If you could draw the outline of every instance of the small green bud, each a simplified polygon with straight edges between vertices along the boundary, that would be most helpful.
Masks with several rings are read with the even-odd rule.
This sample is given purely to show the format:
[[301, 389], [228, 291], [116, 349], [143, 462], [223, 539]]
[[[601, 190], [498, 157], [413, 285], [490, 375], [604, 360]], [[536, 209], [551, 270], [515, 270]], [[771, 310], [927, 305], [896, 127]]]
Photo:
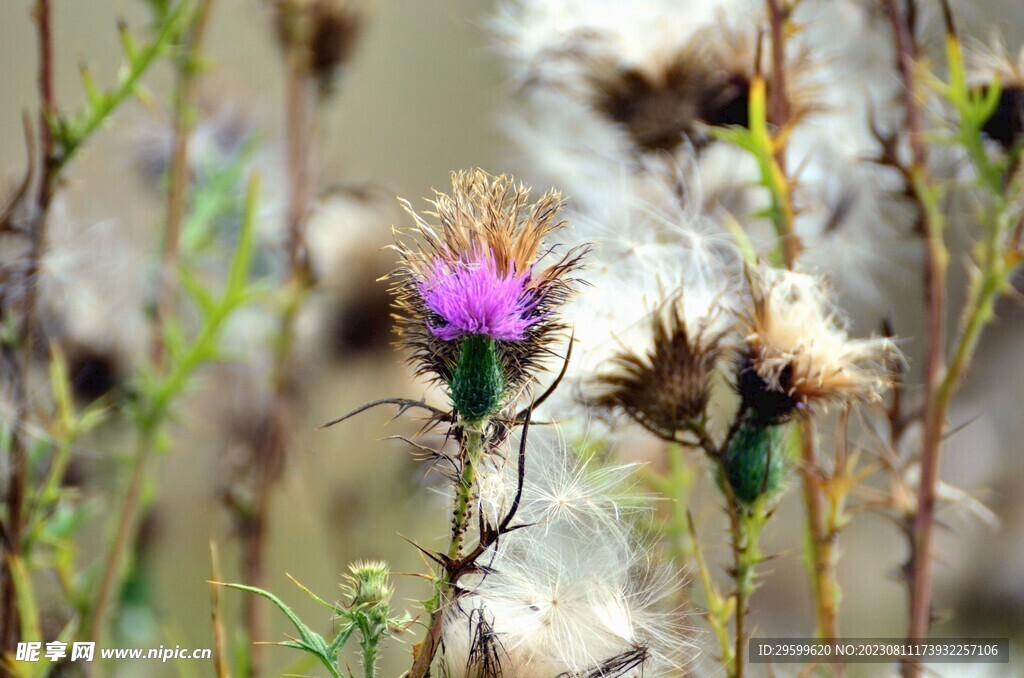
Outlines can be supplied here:
[[723, 457], [724, 478], [719, 478], [720, 483], [727, 482], [732, 494], [741, 506], [750, 507], [762, 496], [772, 498], [783, 489], [791, 467], [786, 425], [763, 425], [755, 422], [754, 418], [744, 413], [729, 437]]
[[381, 561], [360, 561], [350, 565], [351, 575], [347, 576], [353, 597], [352, 606], [359, 606], [366, 605], [371, 606], [387, 605], [390, 601], [393, 591], [389, 581], [389, 568], [387, 564]]
[[457, 362], [449, 381], [449, 394], [454, 410], [465, 419], [472, 420], [486, 419], [499, 410], [505, 398], [506, 382], [502, 361], [498, 353], [495, 340], [485, 335], [467, 335], [462, 338]]

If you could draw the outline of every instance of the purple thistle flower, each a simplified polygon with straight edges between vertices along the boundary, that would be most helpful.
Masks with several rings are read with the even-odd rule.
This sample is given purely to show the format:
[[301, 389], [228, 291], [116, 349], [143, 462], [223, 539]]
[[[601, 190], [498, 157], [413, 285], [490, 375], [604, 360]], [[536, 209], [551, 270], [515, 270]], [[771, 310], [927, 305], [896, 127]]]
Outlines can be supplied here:
[[499, 341], [518, 341], [524, 339], [527, 329], [543, 319], [544, 314], [533, 314], [543, 298], [527, 288], [531, 278], [529, 270], [519, 275], [514, 270], [502, 274], [492, 256], [483, 256], [477, 261], [453, 264], [440, 258], [435, 259], [431, 271], [419, 286], [425, 306], [442, 320], [443, 324], [435, 325], [428, 322], [430, 333], [444, 341], [450, 341], [467, 334], [485, 335]]
[[[418, 372], [450, 387], [467, 345], [486, 346], [500, 359], [505, 392], [519, 392], [541, 368], [566, 326], [558, 314], [578, 282], [572, 277], [588, 248], [571, 249], [559, 257], [545, 241], [565, 224], [558, 218], [562, 203], [560, 193], [551, 189], [533, 204], [529, 203], [529, 189], [507, 176], [493, 177], [480, 170], [452, 174], [452, 194], [439, 193], [432, 202], [436, 223], [430, 223], [405, 204], [416, 225], [395, 243], [401, 261], [392, 278], [400, 344], [411, 351], [410, 361]], [[471, 338], [488, 340], [466, 342]]]

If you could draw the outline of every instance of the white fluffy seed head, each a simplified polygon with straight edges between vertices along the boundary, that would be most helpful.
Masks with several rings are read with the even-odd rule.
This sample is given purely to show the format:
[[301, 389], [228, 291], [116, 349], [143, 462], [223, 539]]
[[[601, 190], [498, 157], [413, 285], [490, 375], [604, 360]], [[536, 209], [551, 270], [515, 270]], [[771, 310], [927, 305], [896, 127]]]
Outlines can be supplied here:
[[746, 334], [744, 341], [752, 367], [771, 389], [783, 391], [804, 404], [822, 407], [833, 401], [877, 401], [890, 383], [890, 372], [894, 362], [901, 358], [893, 340], [886, 337], [856, 339], [849, 337], [846, 320], [831, 302], [823, 281], [810, 275], [762, 267], [748, 271], [750, 294], [749, 304], [739, 318]]
[[[758, 184], [758, 170], [749, 153], [721, 140], [691, 147], [682, 128], [678, 146], [653, 152], [635, 147], [627, 126], [610, 118], [593, 103], [600, 92], [601, 77], [609, 68], [648, 74], [664, 71], [667, 55], [684, 53], [692, 42], [700, 41], [704, 52], [738, 53], [734, 48], [722, 50], [736, 36], [731, 27], [763, 23], [763, 6], [741, 0], [702, 3], [649, 0], [626, 4], [605, 0], [510, 0], [501, 4], [493, 24], [500, 48], [515, 82], [521, 85], [506, 125], [522, 155], [523, 171], [537, 182], [560, 185], [579, 214], [574, 221], [618, 224], [618, 235], [637, 247], [639, 261], [651, 243], [636, 232], [636, 218], [613, 219], [630, 208], [623, 194], [650, 199], [649, 188], [681, 168], [689, 203], [719, 221], [726, 211], [763, 251], [774, 246], [775, 235], [766, 220], [756, 216], [767, 206], [767, 194]], [[895, 97], [898, 79], [877, 76], [891, 71], [891, 49], [885, 30], [877, 30], [878, 13], [850, 0], [800, 5], [793, 20], [801, 29], [789, 38], [787, 59], [801, 77], [789, 79], [789, 96], [809, 112], [789, 135], [785, 161], [797, 181], [795, 230], [805, 246], [802, 270], [830, 274], [844, 293], [844, 302], [874, 313], [888, 304], [882, 288], [873, 281], [905, 268], [911, 254], [904, 245], [913, 218], [890, 197], [900, 191], [898, 179], [862, 161], [878, 152], [871, 122], [887, 130], [893, 121], [880, 103]], [[753, 48], [751, 54], [719, 67], [753, 70]], [[594, 252], [598, 265], [616, 254], [608, 237], [605, 253]], [[721, 223], [711, 230], [722, 234]]]
[[[608, 676], [658, 675], [686, 660], [691, 648], [678, 640], [687, 636], [679, 615], [666, 600], [678, 587], [673, 575], [656, 567], [634, 535], [637, 511], [646, 507], [637, 498], [625, 499], [631, 467], [593, 469], [579, 462], [553, 434], [539, 434], [527, 454], [526, 479], [516, 522], [530, 525], [502, 537], [497, 546], [481, 558], [483, 573], [464, 578], [460, 583], [462, 594], [448, 614], [444, 637], [444, 661], [450, 676], [480, 676], [488, 666], [507, 675], [546, 678], [557, 675]], [[502, 466], [493, 458], [483, 471], [481, 498], [485, 511], [507, 511], [517, 475], [514, 462]]]

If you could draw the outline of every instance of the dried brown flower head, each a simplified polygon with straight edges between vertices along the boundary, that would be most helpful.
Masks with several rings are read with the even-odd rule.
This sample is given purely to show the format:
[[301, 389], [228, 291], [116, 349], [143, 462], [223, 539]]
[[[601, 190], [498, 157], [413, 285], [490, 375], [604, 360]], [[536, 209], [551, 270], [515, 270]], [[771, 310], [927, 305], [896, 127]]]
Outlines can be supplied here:
[[[713, 140], [704, 131], [707, 126], [749, 126], [749, 88], [757, 72], [766, 72], [767, 65], [765, 57], [758, 65], [757, 34], [719, 22], [715, 30], [703, 32], [665, 59], [648, 64], [626, 66], [617, 64], [612, 55], [593, 59], [590, 79], [593, 90], [592, 104], [596, 110], [624, 128], [639, 151], [673, 151], [687, 138], [699, 148]], [[792, 62], [788, 94], [794, 119], [811, 111], [810, 88], [802, 85], [809, 62], [801, 57]], [[772, 86], [772, 77], [767, 73], [768, 87]]]
[[449, 380], [459, 349], [460, 337], [479, 334], [496, 341], [508, 388], [515, 389], [525, 385], [551, 351], [551, 344], [565, 327], [557, 312], [577, 283], [571, 276], [588, 248], [580, 246], [560, 255], [545, 240], [566, 223], [557, 218], [563, 203], [559, 191], [549, 190], [536, 203], [528, 204], [529, 188], [506, 175], [495, 177], [477, 169], [452, 174], [452, 194], [437, 193], [432, 203], [435, 223], [430, 223], [403, 201], [415, 224], [395, 246], [401, 257], [399, 268], [392, 274], [399, 344], [409, 350], [418, 374], [430, 374], [441, 381]]
[[749, 304], [738, 316], [745, 336], [740, 359], [738, 387], [745, 406], [758, 410], [765, 420], [783, 419], [795, 409], [825, 408], [830, 402], [876, 401], [891, 384], [890, 368], [900, 355], [893, 341], [888, 338], [850, 339], [844, 321], [827, 297], [821, 280], [808, 275], [775, 269], [761, 268], [748, 270]]
[[332, 93], [336, 73], [353, 55], [364, 20], [364, 7], [356, 0], [275, 0], [275, 17], [278, 40], [286, 53], [295, 55], [318, 81], [322, 97]]
[[622, 413], [662, 439], [677, 441], [688, 426], [704, 418], [725, 331], [711, 323], [688, 329], [681, 297], [677, 297], [651, 317], [652, 341], [649, 349], [643, 356], [627, 350], [611, 358], [612, 368], [596, 376], [596, 385], [602, 389], [601, 393], [589, 399], [591, 405], [603, 410]]
[[595, 108], [606, 117], [623, 126], [636, 146], [643, 151], [672, 150], [682, 143], [684, 136], [694, 136], [696, 122], [700, 119], [705, 96], [710, 86], [708, 70], [701, 54], [694, 50], [684, 49], [660, 69], [648, 71], [635, 66], [614, 68], [607, 72], [596, 72], [593, 79]]

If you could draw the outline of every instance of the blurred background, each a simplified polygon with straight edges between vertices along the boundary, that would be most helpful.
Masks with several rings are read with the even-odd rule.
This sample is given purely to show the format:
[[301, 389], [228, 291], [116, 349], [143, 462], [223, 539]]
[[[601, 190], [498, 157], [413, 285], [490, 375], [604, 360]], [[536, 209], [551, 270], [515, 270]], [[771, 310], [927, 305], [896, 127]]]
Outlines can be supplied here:
[[[312, 237], [329, 256], [323, 287], [302, 330], [300, 375], [303, 387], [297, 443], [274, 501], [268, 585], [310, 624], [329, 628], [328, 615], [287, 580], [286, 573], [330, 599], [348, 563], [363, 558], [387, 559], [396, 573], [423, 572], [426, 566], [407, 539], [428, 545], [442, 543], [447, 525], [443, 500], [404, 444], [386, 437], [416, 432], [415, 421], [389, 422], [391, 411], [375, 410], [333, 429], [316, 431], [319, 424], [375, 398], [439, 396], [413, 379], [392, 347], [386, 284], [375, 280], [390, 269], [391, 226], [407, 224], [394, 198], [402, 195], [419, 208], [432, 188], [447, 189], [450, 170], [479, 166], [491, 172], [525, 171], [501, 130], [500, 117], [514, 96], [483, 26], [495, 3], [466, 0], [377, 0], [370, 7], [363, 33], [334, 97], [322, 108], [314, 157], [321, 190], [338, 194], [336, 209], [316, 214]], [[107, 390], [145, 349], [145, 304], [164, 207], [148, 164], [166, 142], [166, 122], [150, 105], [129, 102], [76, 161], [51, 224], [55, 276], [85, 281], [73, 294], [59, 292], [54, 303], [73, 308], [67, 327], [82, 350], [68, 355], [84, 399]], [[1024, 394], [1023, 313], [1019, 303], [1004, 299], [950, 420], [953, 434], [944, 457], [944, 478], [977, 496], [998, 518], [999, 526], [947, 511], [939, 539], [936, 599], [943, 616], [933, 635], [1024, 636], [1024, 418], [1019, 415]], [[224, 476], [239, 431], [252, 424], [259, 406], [249, 365], [227, 364], [201, 374], [171, 428], [172, 450], [158, 459], [150, 488], [154, 502], [143, 524], [137, 594], [127, 597], [123, 634], [132, 644], [210, 647], [210, 541], [219, 544], [225, 579], [237, 580], [238, 541], [223, 507]], [[265, 190], [261, 206], [270, 216], [282, 213], [282, 66], [267, 5], [251, 0], [216, 0], [207, 43], [208, 68], [200, 87], [199, 103], [222, 127], [208, 132], [216, 144], [242, 129], [254, 134]], [[848, 636], [899, 636], [904, 629], [905, 591], [896, 578], [907, 553], [897, 526], [876, 514], [856, 519], [842, 536], [843, 631]], [[137, 26], [147, 17], [135, 1], [60, 0], [54, 4], [57, 101], [66, 107], [82, 101], [77, 64], [84, 59], [104, 85], [122, 60], [115, 27], [120, 17]], [[793, 492], [768, 531], [768, 550], [781, 555], [769, 564], [754, 606], [758, 635], [811, 635], [813, 620], [801, 557], [800, 500]], [[25, 165], [21, 112], [35, 109], [35, 39], [28, 1], [8, 0], [0, 4], [0, 169], [12, 184]], [[74, 468], [82, 483], [110, 489], [109, 468], [129, 439], [123, 419], [115, 415], [76, 449]], [[962, 3], [961, 19], [980, 40], [997, 27], [1014, 52], [1024, 39], [1024, 5], [1010, 0]], [[918, 279], [914, 269], [892, 277], [887, 314], [904, 327], [919, 327]], [[122, 675], [209, 674], [202, 663], [117, 667]], [[417, 632], [390, 644], [381, 666], [382, 676], [400, 675]], [[429, 588], [412, 577], [399, 576], [394, 606], [414, 610]], [[161, 64], [144, 81], [150, 96], [166, 99], [172, 76]], [[282, 648], [265, 652], [272, 676], [292, 666], [297, 656]], [[240, 618], [241, 593], [222, 593], [229, 636]], [[229, 336], [241, 346], [258, 339], [264, 328], [238, 323]], [[708, 487], [694, 498], [695, 514], [713, 514], [714, 494]], [[709, 560], [725, 563], [726, 547], [707, 528]], [[269, 640], [281, 640], [288, 629], [282, 616], [273, 613]], [[879, 314], [873, 310], [853, 319], [860, 330], [877, 328]], [[87, 531], [84, 553], [98, 554], [104, 534]], [[906, 348], [914, 367], [919, 343], [910, 336]], [[93, 507], [100, 514], [116, 505], [107, 496]]]

